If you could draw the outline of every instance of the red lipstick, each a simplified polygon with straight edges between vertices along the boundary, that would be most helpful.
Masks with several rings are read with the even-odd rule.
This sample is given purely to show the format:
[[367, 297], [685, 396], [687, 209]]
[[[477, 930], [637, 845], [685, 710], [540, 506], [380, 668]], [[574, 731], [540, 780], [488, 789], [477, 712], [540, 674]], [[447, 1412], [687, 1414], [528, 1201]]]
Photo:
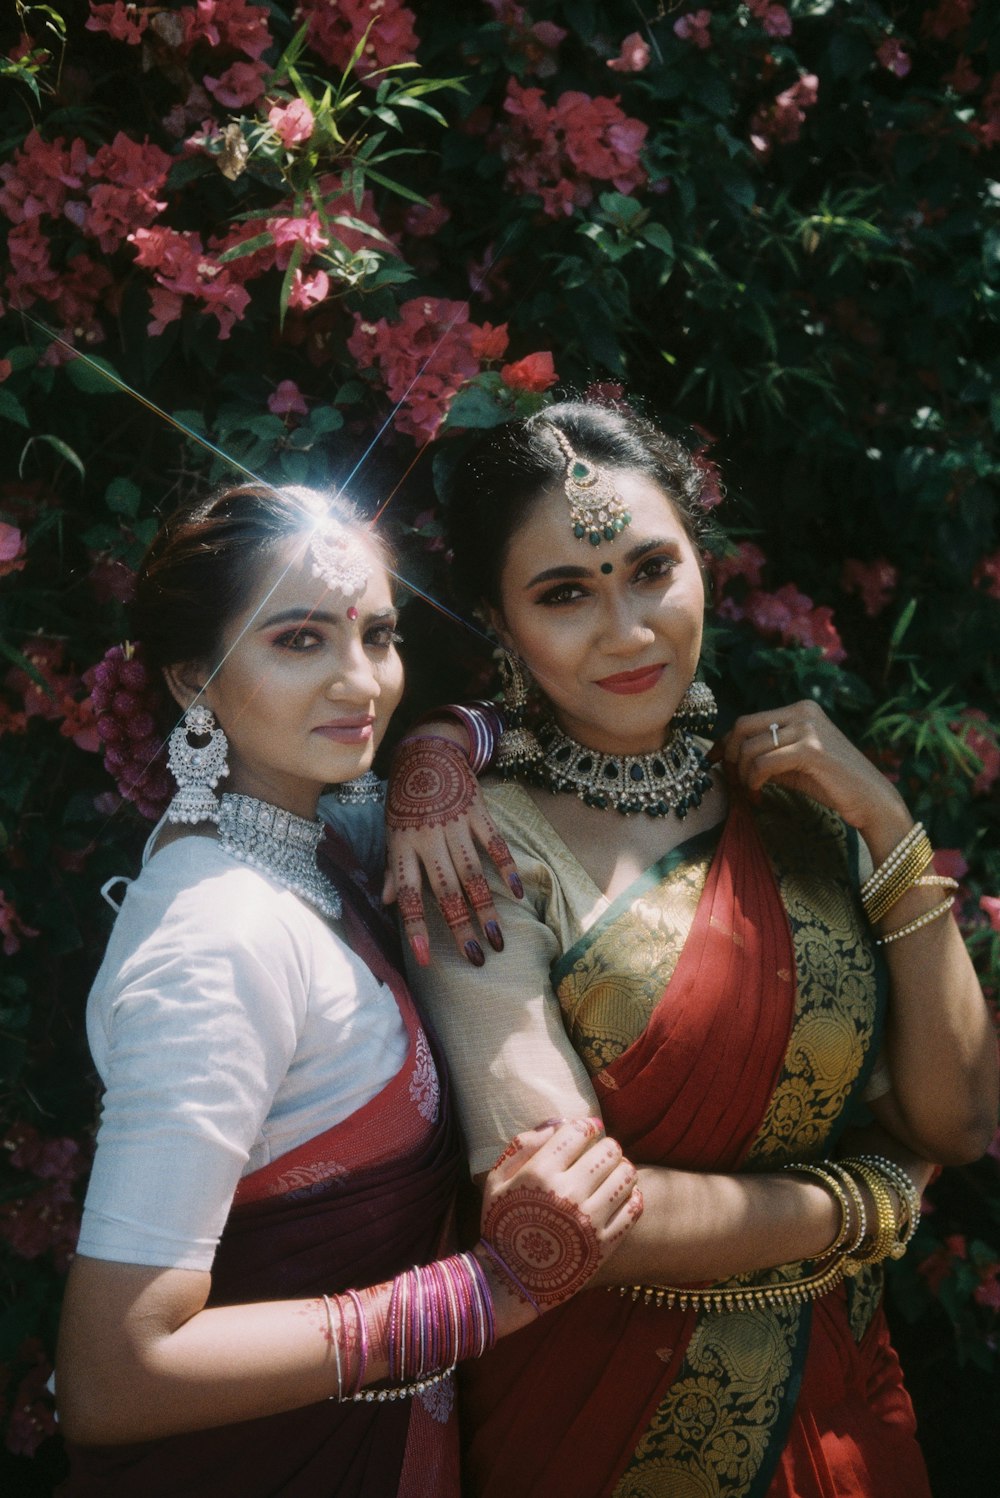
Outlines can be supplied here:
[[666, 668], [663, 664], [657, 664], [613, 675], [597, 680], [595, 684], [605, 690], [620, 695], [640, 694], [649, 690], [657, 684]]

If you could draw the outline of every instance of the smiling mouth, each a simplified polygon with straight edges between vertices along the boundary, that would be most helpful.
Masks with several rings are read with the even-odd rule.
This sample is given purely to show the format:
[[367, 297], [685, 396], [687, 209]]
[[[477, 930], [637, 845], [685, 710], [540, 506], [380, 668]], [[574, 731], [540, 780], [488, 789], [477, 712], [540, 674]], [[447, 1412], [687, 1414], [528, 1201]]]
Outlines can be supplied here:
[[620, 673], [597, 680], [595, 684], [603, 689], [616, 694], [632, 694], [644, 692], [656, 685], [666, 668], [663, 664], [656, 664], [631, 671]]

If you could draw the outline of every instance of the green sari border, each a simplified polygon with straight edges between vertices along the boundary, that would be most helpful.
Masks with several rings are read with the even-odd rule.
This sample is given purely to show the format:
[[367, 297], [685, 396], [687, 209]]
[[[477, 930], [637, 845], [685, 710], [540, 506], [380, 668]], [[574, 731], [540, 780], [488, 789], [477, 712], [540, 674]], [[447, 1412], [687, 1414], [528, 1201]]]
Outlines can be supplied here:
[[[881, 948], [874, 946], [875, 1005], [870, 1043], [863, 1064], [847, 1097], [841, 1114], [829, 1137], [829, 1146], [831, 1151], [847, 1128], [869, 1121], [870, 1116], [862, 1097], [880, 1053], [888, 1009], [889, 977], [888, 967]], [[857, 830], [845, 824], [848, 859], [848, 879], [860, 902], [860, 835]]]
[[784, 1450], [797, 1406], [811, 1340], [813, 1304], [807, 1301], [801, 1308], [802, 1312], [796, 1333], [793, 1365], [784, 1389], [781, 1410], [773, 1426], [768, 1441], [767, 1452], [743, 1498], [765, 1498]]
[[718, 844], [726, 824], [726, 817], [717, 824], [694, 835], [670, 850], [637, 877], [609, 906], [577, 940], [569, 949], [554, 960], [550, 968], [551, 980], [555, 989], [601, 931], [612, 924], [625, 913], [641, 893], [660, 882], [685, 860], [700, 857], [713, 843]]

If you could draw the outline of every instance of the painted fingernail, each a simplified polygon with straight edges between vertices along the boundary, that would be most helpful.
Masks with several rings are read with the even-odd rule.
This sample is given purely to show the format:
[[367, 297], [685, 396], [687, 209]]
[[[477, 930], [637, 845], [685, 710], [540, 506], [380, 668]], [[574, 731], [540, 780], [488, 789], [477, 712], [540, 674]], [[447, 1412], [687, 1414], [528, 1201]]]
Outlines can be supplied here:
[[519, 876], [515, 871], [507, 875], [507, 881], [510, 888], [517, 898], [523, 898], [524, 890], [522, 882]]
[[497, 922], [491, 920], [485, 924], [484, 930], [491, 947], [498, 952], [504, 950], [504, 939], [500, 928]]
[[428, 939], [421, 935], [416, 935], [410, 938], [411, 947], [418, 966], [425, 967], [430, 965], [430, 956]]
[[485, 956], [481, 947], [477, 941], [471, 939], [465, 943], [464, 950], [469, 962], [480, 968], [485, 962]]

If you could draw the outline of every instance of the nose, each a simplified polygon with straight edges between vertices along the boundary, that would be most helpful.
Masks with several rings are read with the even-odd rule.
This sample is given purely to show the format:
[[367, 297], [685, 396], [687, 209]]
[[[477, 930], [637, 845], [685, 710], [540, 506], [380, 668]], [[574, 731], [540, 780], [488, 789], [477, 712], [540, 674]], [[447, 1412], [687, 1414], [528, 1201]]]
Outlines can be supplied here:
[[601, 622], [601, 644], [608, 654], [625, 657], [636, 655], [647, 649], [655, 637], [655, 633], [646, 619], [642, 600], [631, 593], [621, 593], [615, 592], [606, 599]]
[[326, 687], [326, 696], [332, 700], [347, 701], [363, 707], [381, 694], [381, 684], [371, 659], [360, 638], [352, 634], [346, 643], [335, 670], [331, 675]]

